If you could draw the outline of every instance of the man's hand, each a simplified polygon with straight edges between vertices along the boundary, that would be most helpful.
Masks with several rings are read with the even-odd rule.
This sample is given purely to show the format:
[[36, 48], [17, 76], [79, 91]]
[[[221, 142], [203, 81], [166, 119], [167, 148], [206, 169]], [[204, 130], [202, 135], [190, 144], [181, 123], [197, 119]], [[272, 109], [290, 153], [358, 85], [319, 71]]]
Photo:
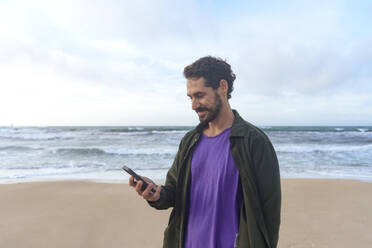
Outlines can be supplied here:
[[[155, 183], [150, 179], [146, 177], [142, 177], [148, 184], [147, 188], [143, 191], [141, 190], [143, 183], [142, 181], [135, 181], [132, 175], [129, 179], [129, 185], [135, 189], [139, 195], [143, 197], [146, 200], [152, 202], [159, 200], [160, 196], [161, 186], [155, 186]], [[154, 193], [151, 192], [152, 187], [156, 189], [156, 192]]]

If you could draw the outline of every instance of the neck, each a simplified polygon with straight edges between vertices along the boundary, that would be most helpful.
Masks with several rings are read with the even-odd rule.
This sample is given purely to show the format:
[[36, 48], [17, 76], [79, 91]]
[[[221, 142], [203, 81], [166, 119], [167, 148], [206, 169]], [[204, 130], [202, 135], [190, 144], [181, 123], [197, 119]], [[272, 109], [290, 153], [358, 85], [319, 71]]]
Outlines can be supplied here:
[[231, 108], [229, 104], [228, 103], [223, 105], [219, 114], [213, 121], [209, 122], [207, 127], [204, 129], [203, 133], [208, 136], [215, 136], [219, 134], [225, 130], [227, 128], [231, 127], [233, 123], [234, 119], [234, 115]]

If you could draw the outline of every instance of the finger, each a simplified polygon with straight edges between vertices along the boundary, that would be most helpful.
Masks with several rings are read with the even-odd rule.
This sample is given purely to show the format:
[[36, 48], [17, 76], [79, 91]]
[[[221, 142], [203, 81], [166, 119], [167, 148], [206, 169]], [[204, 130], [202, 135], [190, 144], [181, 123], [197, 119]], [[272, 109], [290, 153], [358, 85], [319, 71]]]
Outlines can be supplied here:
[[155, 201], [159, 200], [160, 197], [161, 187], [160, 185], [156, 187], [156, 192], [147, 200], [150, 201]]
[[143, 198], [147, 199], [146, 200], [152, 196], [151, 189], [153, 188], [154, 184], [150, 183], [149, 183], [147, 187], [143, 192], [142, 194]]
[[141, 175], [142, 179], [143, 179], [148, 183], [153, 183], [155, 186], [155, 183], [150, 179], [146, 177], [142, 176]]
[[134, 180], [134, 177], [132, 176], [130, 176], [129, 181], [129, 185], [133, 187], [135, 187], [136, 183]]
[[141, 190], [143, 183], [142, 181], [138, 181], [136, 184], [135, 188], [138, 194], [142, 196], [142, 190]]
[[157, 186], [156, 188], [156, 192], [154, 193], [153, 194], [148, 200], [149, 201], [156, 201], [160, 198], [161, 186]]

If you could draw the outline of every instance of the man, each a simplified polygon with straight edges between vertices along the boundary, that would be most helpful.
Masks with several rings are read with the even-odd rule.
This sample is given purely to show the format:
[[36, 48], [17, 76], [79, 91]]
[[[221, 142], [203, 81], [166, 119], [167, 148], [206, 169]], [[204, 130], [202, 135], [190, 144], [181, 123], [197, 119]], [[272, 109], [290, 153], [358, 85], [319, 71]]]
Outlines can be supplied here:
[[[179, 247], [194, 248], [219, 247], [223, 248], [230, 247], [273, 248], [277, 246], [280, 221], [281, 191], [278, 161], [272, 145], [268, 138], [261, 130], [242, 119], [236, 111], [231, 109], [229, 102], [233, 88], [234, 75], [229, 64], [218, 58], [207, 56], [199, 59], [184, 69], [184, 75], [187, 80], [187, 94], [191, 101], [192, 108], [198, 115], [200, 124], [183, 137], [173, 164], [167, 174], [165, 185], [156, 187], [153, 182], [149, 178], [144, 178], [149, 184], [145, 190], [141, 192], [142, 182], [137, 182], [131, 177], [128, 183], [153, 207], [160, 209], [165, 209], [173, 207], [168, 226], [165, 231], [163, 247]], [[157, 187], [156, 192], [152, 194], [151, 189]]]

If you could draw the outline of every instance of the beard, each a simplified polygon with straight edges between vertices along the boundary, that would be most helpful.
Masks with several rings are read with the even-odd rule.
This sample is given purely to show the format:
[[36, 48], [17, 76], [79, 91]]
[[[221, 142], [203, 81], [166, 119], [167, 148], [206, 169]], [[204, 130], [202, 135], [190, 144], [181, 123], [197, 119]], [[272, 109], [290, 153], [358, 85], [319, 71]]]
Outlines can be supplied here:
[[196, 109], [196, 112], [205, 111], [208, 113], [204, 116], [199, 116], [200, 124], [204, 126], [207, 126], [209, 122], [214, 121], [212, 120], [216, 119], [220, 112], [222, 107], [222, 101], [220, 97], [217, 93], [215, 93], [214, 104], [215, 105], [209, 108], [205, 107], [200, 107]]

